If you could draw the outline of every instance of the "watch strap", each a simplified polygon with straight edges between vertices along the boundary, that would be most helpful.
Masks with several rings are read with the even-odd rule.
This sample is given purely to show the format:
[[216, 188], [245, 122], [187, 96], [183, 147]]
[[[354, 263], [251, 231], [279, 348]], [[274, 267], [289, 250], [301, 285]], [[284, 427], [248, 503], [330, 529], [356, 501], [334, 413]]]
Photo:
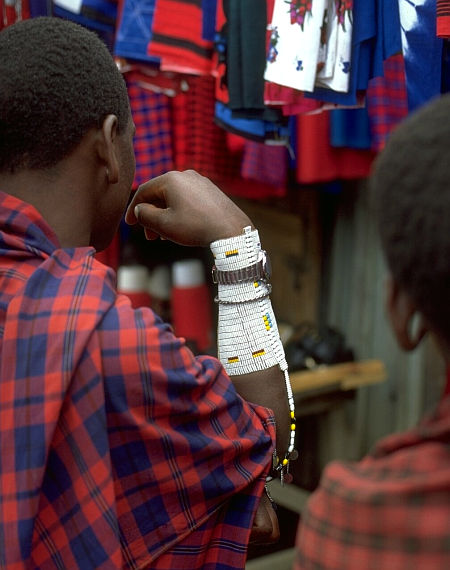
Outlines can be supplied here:
[[212, 278], [214, 283], [226, 284], [230, 285], [245, 282], [256, 281], [264, 277], [264, 269], [262, 260], [259, 260], [258, 262], [252, 265], [228, 271], [221, 271], [214, 265], [212, 269]]

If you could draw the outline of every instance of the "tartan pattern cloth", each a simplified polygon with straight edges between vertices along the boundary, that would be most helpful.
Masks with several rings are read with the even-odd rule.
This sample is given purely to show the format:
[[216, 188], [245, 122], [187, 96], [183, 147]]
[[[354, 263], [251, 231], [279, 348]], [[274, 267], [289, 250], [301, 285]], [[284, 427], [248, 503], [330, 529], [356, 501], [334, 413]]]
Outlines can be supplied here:
[[443, 38], [450, 38], [450, 0], [436, 0], [436, 32], [438, 37]]
[[227, 133], [214, 123], [214, 101], [215, 83], [213, 77], [203, 76], [194, 76], [188, 79], [189, 89], [184, 93], [179, 94], [171, 100], [172, 106], [172, 128], [174, 143], [174, 161], [176, 170], [193, 169], [210, 178], [216, 183], [224, 180], [234, 180], [239, 178], [242, 159], [242, 152], [232, 152], [227, 145]]
[[390, 435], [377, 445], [373, 453], [358, 463], [333, 462], [326, 468], [318, 489], [309, 500], [305, 516], [300, 525], [297, 538], [297, 550], [294, 570], [359, 570], [364, 569], [413, 570], [442, 570], [450, 567], [450, 395], [445, 395], [435, 413], [416, 428], [405, 433]]
[[377, 151], [381, 151], [384, 147], [388, 137], [397, 124], [408, 115], [408, 101], [404, 61], [403, 54], [397, 54], [390, 57], [383, 62], [384, 73], [384, 77], [377, 77], [370, 80], [366, 95], [367, 107], [369, 117], [372, 145], [372, 150]]
[[268, 409], [245, 403], [237, 394], [217, 358], [195, 357], [150, 309], [133, 310], [126, 296], [116, 295], [113, 271], [95, 260], [93, 248], [60, 249], [55, 235], [33, 207], [0, 191], [0, 343], [1, 357], [0, 396], [0, 567], [12, 570], [29, 568], [90, 570], [125, 568], [243, 568], [252, 520], [262, 493], [274, 443], [274, 418]]
[[136, 187], [154, 177], [173, 169], [172, 132], [171, 126], [170, 105], [168, 96], [162, 93], [156, 93], [147, 88], [140, 82], [137, 74], [130, 72], [125, 75], [132, 116], [136, 129], [134, 140], [134, 147], [136, 162], [136, 171], [134, 184]]

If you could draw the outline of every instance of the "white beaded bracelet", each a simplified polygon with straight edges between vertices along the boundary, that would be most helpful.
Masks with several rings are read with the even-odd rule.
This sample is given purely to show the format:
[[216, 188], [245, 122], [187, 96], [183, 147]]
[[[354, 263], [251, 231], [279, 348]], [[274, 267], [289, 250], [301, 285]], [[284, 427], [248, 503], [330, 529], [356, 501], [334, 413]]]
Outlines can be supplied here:
[[[289, 481], [289, 460], [294, 459], [297, 454], [294, 449], [296, 424], [294, 399], [289, 378], [288, 367], [286, 360], [270, 298], [271, 285], [263, 279], [233, 283], [224, 283], [219, 281], [216, 301], [219, 307], [218, 332], [217, 336], [219, 358], [229, 376], [251, 373], [279, 365], [284, 374], [290, 413], [290, 423], [291, 427], [289, 444], [285, 455], [282, 460], [274, 453], [274, 469], [280, 472], [281, 481]], [[259, 258], [261, 249], [258, 231], [247, 227], [242, 235], [213, 242], [210, 246], [215, 260], [215, 268], [220, 272], [238, 272], [255, 264]]]

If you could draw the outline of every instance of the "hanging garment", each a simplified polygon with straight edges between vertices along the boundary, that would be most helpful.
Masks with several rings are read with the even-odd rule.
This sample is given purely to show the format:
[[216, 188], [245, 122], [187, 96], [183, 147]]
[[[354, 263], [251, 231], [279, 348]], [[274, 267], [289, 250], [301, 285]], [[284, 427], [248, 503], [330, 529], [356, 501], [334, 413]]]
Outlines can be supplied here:
[[172, 109], [172, 127], [174, 146], [174, 155], [175, 169], [180, 170], [193, 169], [215, 181], [239, 178], [242, 158], [241, 152], [233, 152], [228, 149], [226, 132], [214, 123], [214, 94], [215, 86], [214, 77], [196, 76], [189, 79], [189, 89], [171, 99]]
[[377, 151], [381, 151], [384, 147], [389, 135], [399, 122], [403, 120], [408, 114], [408, 103], [404, 61], [403, 54], [397, 54], [388, 58], [384, 63], [384, 76], [374, 78], [370, 80], [366, 98], [369, 119], [372, 144], [372, 150]]
[[201, 7], [201, 3], [188, 0], [158, 0], [155, 7], [153, 23], [152, 37], [147, 49], [147, 54], [161, 58], [161, 69], [163, 70], [202, 75], [207, 75], [211, 73], [213, 48], [212, 42], [204, 40], [202, 36], [202, 25], [203, 19]]
[[371, 139], [369, 119], [366, 107], [358, 109], [337, 109], [330, 112], [330, 146], [338, 148], [344, 148], [363, 149], [367, 150], [371, 148]]
[[341, 93], [328, 89], [317, 87], [313, 93], [305, 93], [305, 96], [328, 102], [346, 106], [357, 105], [361, 91], [365, 92], [368, 86], [369, 80], [374, 77], [383, 75], [383, 61], [392, 55], [402, 51], [398, 5], [390, 0], [353, 0], [353, 29], [349, 88], [347, 93]]
[[408, 95], [408, 106], [410, 113], [441, 92], [441, 74], [442, 40], [436, 37], [436, 0], [399, 0], [401, 27], [402, 32], [401, 36], [404, 56]]
[[114, 54], [126, 58], [147, 62], [158, 63], [160, 59], [147, 53], [147, 48], [151, 39], [153, 18], [156, 0], [120, 0], [119, 5], [119, 13], [116, 36], [114, 47]]
[[277, 146], [249, 141], [245, 141], [244, 153], [241, 172], [243, 178], [254, 181], [271, 185], [278, 189], [277, 195], [284, 195], [287, 181], [287, 169], [288, 159], [286, 146]]
[[105, 43], [110, 51], [113, 52], [117, 14], [117, 2], [114, 0], [80, 0], [79, 7], [71, 6], [62, 2], [59, 4], [57, 0], [53, 0], [51, 15], [70, 20], [75, 22], [96, 32]]
[[311, 184], [341, 179], [353, 179], [368, 177], [375, 154], [370, 151], [341, 148], [333, 148], [329, 142], [329, 111], [311, 115], [299, 115], [296, 119], [297, 123], [296, 166], [296, 180], [303, 184]]
[[266, 30], [267, 22], [266, 5], [259, 0], [223, 0], [223, 7], [226, 20], [225, 29], [226, 51], [226, 80], [229, 98], [228, 105], [233, 110], [256, 112], [264, 110], [264, 81]]
[[436, 13], [437, 17], [436, 24], [436, 28], [437, 36], [441, 38], [450, 38], [450, 0], [437, 0]]
[[321, 48], [319, 54], [319, 60], [316, 81], [316, 85], [325, 87], [334, 91], [343, 92], [347, 92], [349, 87], [349, 76], [351, 64], [351, 55], [352, 27], [353, 21], [352, 14], [353, 0], [327, 0], [323, 26], [321, 30]]
[[265, 80], [302, 91], [313, 91], [316, 77], [322, 28], [326, 4], [325, 0], [316, 0], [312, 2], [275, 0], [271, 29], [271, 38], [267, 58], [266, 70], [264, 76]]
[[136, 171], [134, 185], [136, 187], [152, 178], [160, 175], [169, 170], [173, 170], [173, 162], [169, 99], [165, 94], [155, 93], [142, 87], [138, 80], [131, 74], [125, 76], [132, 115], [136, 128], [136, 133], [134, 139], [134, 146], [136, 161]]
[[202, 39], [210, 41], [214, 41], [215, 31], [217, 4], [218, 0], [202, 0]]

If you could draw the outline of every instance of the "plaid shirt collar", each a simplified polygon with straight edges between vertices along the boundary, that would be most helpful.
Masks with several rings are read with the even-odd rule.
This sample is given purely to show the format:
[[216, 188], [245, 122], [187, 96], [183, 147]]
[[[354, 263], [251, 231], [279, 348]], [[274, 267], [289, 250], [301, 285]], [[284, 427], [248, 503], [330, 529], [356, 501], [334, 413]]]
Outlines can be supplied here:
[[13, 196], [0, 191], [0, 255], [8, 252], [9, 256], [13, 250], [19, 251], [23, 254], [26, 250], [30, 252], [30, 257], [38, 257], [45, 259], [60, 247], [57, 236], [45, 221], [37, 210], [31, 205]]

